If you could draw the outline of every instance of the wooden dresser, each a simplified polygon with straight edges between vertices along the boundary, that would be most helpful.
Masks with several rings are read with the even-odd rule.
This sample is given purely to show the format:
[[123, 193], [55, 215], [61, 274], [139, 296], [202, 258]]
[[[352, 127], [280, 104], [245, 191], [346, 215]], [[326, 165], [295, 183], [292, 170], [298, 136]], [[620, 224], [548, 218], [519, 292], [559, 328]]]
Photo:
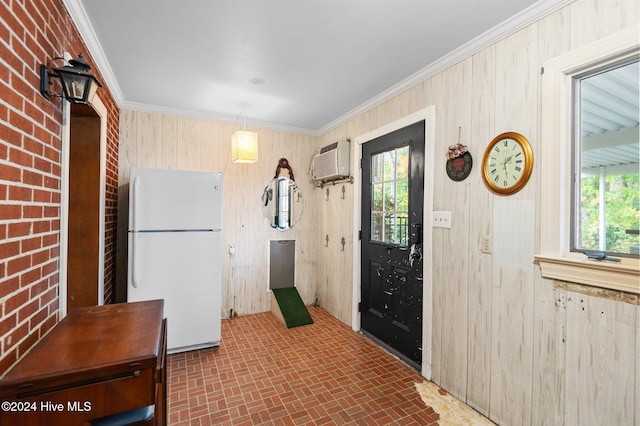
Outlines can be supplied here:
[[166, 425], [166, 325], [163, 311], [164, 301], [158, 300], [141, 302], [117, 304], [76, 309], [60, 322], [17, 364], [0, 381], [0, 425], [89, 425], [93, 420], [154, 405], [153, 425]]

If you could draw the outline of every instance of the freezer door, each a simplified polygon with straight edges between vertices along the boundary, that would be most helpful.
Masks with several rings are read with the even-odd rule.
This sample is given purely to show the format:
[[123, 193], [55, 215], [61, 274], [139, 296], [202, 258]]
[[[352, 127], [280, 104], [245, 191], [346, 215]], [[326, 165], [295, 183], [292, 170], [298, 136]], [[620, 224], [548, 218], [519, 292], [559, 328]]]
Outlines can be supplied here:
[[152, 232], [148, 233], [129, 233], [128, 302], [145, 300], [164, 299], [168, 328], [167, 339], [169, 352], [174, 352], [219, 344], [221, 332], [221, 261], [222, 249], [220, 232]]
[[196, 229], [212, 229], [217, 230], [222, 228], [222, 205], [223, 181], [221, 173], [214, 173], [168, 170], [132, 168], [130, 177], [129, 198], [129, 230], [173, 230]]

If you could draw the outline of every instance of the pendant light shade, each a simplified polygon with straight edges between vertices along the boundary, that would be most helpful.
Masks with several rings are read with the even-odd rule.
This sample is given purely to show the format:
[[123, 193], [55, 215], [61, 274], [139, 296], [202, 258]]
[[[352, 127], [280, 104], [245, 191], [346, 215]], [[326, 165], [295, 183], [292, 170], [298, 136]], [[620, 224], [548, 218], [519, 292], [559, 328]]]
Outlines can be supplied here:
[[242, 130], [240, 130], [233, 133], [232, 138], [232, 161], [235, 163], [255, 163], [258, 159], [258, 133]]

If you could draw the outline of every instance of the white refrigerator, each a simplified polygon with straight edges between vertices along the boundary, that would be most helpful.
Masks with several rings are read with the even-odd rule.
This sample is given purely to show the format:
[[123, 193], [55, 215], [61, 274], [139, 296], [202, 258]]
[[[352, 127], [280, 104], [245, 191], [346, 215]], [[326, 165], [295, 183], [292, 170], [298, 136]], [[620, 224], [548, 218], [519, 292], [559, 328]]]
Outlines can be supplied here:
[[168, 352], [173, 353], [219, 345], [221, 334], [221, 283], [223, 175], [218, 173], [132, 168], [130, 174], [129, 197], [128, 258], [127, 298], [129, 302], [158, 299], [164, 299], [164, 310], [167, 321], [167, 342]]

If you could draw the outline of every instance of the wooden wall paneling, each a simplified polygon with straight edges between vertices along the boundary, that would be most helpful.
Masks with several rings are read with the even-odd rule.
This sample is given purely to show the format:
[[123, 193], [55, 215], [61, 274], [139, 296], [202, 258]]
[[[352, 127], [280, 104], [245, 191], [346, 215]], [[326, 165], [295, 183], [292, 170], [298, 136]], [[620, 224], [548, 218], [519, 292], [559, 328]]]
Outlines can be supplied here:
[[[532, 401], [533, 425], [564, 424], [566, 355], [566, 291], [564, 286], [556, 285], [553, 281], [542, 279], [539, 267], [536, 267], [534, 282], [535, 288], [533, 336], [533, 397]], [[564, 8], [537, 22], [538, 36], [538, 66], [555, 57], [569, 51], [569, 33], [570, 17], [569, 8]], [[542, 138], [542, 130], [541, 117], [538, 117], [538, 138], [534, 155], [540, 158], [545, 142]], [[538, 202], [536, 208], [536, 253], [540, 253], [540, 222], [541, 214]], [[538, 189], [537, 201], [540, 193], [540, 169], [537, 160], [531, 179], [535, 179]], [[541, 91], [541, 82], [537, 87]], [[543, 99], [539, 94], [540, 103]]]
[[573, 49], [613, 34], [626, 27], [637, 25], [640, 15], [640, 3], [635, 0], [594, 0], [590, 1], [578, 1], [574, 2], [569, 6], [571, 11], [571, 22], [577, 23], [570, 26], [571, 38], [572, 42], [571, 46]]
[[[433, 293], [433, 321], [432, 330], [433, 334], [432, 371], [432, 381], [442, 386], [443, 364], [443, 358], [449, 355], [443, 352], [444, 329], [446, 318], [444, 303], [444, 293], [448, 284], [447, 273], [443, 266], [443, 260], [446, 255], [443, 248], [446, 235], [450, 230], [434, 228], [432, 235]], [[432, 78], [432, 97], [435, 108], [435, 122], [436, 144], [435, 148], [436, 158], [438, 152], [443, 153], [442, 149], [445, 145], [446, 133], [445, 106], [447, 102], [448, 94], [446, 88], [446, 79], [444, 73], [440, 73]], [[444, 209], [444, 193], [438, 189], [443, 187], [446, 176], [440, 168], [438, 172], [438, 161], [434, 161], [435, 165], [433, 192], [433, 211], [440, 211]]]
[[200, 120], [180, 118], [178, 122], [178, 139], [176, 140], [177, 146], [176, 152], [177, 158], [177, 168], [180, 170], [188, 170], [199, 171], [201, 166], [202, 146], [202, 123]]
[[145, 113], [137, 113], [137, 123], [138, 133], [136, 141], [137, 149], [136, 163], [142, 165], [146, 168], [162, 168], [162, 152], [160, 148], [162, 145], [162, 135], [161, 118], [157, 114]]
[[466, 400], [467, 375], [469, 288], [469, 216], [470, 210], [468, 181], [456, 182], [448, 178], [445, 171], [446, 155], [449, 146], [458, 143], [459, 137], [461, 142], [468, 146], [470, 138], [471, 110], [472, 70], [472, 61], [470, 57], [445, 71], [447, 102], [443, 104], [444, 118], [443, 138], [436, 140], [435, 157], [435, 175], [444, 176], [442, 183], [437, 189], [443, 193], [442, 202], [442, 210], [451, 212], [451, 229], [443, 229], [442, 250], [450, 255], [443, 256], [441, 265], [445, 278], [445, 287], [442, 293], [442, 349], [443, 353], [442, 362], [441, 386], [460, 400]]
[[178, 117], [172, 116], [162, 115], [162, 168], [167, 169], [178, 169], [179, 165], [178, 144], [177, 145], [178, 135], [178, 124], [179, 120]]
[[340, 300], [341, 288], [344, 276], [342, 258], [341, 245], [340, 245], [342, 226], [341, 220], [345, 219], [341, 217], [340, 208], [340, 194], [337, 186], [329, 185], [323, 189], [326, 197], [326, 190], [329, 189], [329, 200], [325, 202], [329, 210], [330, 223], [329, 232], [329, 243], [328, 250], [331, 257], [331, 263], [328, 268], [332, 271], [330, 277], [328, 291], [333, 297], [334, 310], [338, 316], [346, 310], [342, 300]]
[[120, 145], [119, 150], [119, 176], [118, 178], [120, 186], [129, 182], [129, 170], [130, 166], [136, 157], [136, 146], [135, 142], [137, 138], [137, 119], [138, 115], [134, 112], [126, 110], [121, 110], [119, 121], [120, 125], [119, 132]]
[[533, 360], [533, 391], [532, 410], [534, 414], [532, 425], [568, 424], [564, 421], [565, 398], [566, 348], [566, 340], [565, 325], [567, 321], [567, 293], [564, 287], [541, 277], [539, 268], [536, 268], [535, 284], [535, 312], [533, 330], [534, 335]]
[[634, 418], [636, 401], [634, 401], [637, 376], [628, 369], [638, 361], [635, 353], [638, 307], [630, 303], [568, 291], [567, 296], [567, 367], [566, 406], [565, 424], [594, 425], [612, 424], [621, 425], [629, 425], [636, 424]]
[[[509, 197], [494, 196], [493, 210], [492, 347], [490, 418], [506, 424], [529, 424], [531, 420], [531, 401], [533, 318], [534, 311], [533, 300], [533, 269], [535, 218], [535, 183], [531, 179], [527, 186], [518, 193]], [[537, 28], [533, 25], [512, 35], [496, 44], [496, 119], [495, 132], [514, 131], [521, 133], [531, 141], [535, 156], [536, 149], [537, 111]]]
[[[352, 315], [352, 285], [353, 268], [358, 266], [353, 265], [353, 251], [354, 237], [352, 228], [353, 202], [353, 185], [348, 183], [336, 185], [336, 196], [338, 203], [338, 207], [340, 218], [340, 230], [337, 242], [340, 269], [339, 278], [339, 288], [338, 297], [341, 302], [340, 314], [337, 318], [346, 323], [350, 323]], [[345, 241], [344, 246], [340, 243], [343, 237]], [[345, 191], [343, 195], [342, 191], [342, 187]]]
[[220, 144], [225, 142], [216, 137], [217, 135], [218, 123], [205, 121], [206, 122], [202, 122], [201, 134], [201, 154], [199, 170], [207, 172], [221, 172], [220, 149]]
[[492, 293], [491, 279], [492, 269], [492, 254], [480, 252], [480, 239], [484, 236], [492, 236], [492, 219], [491, 215], [493, 198], [483, 182], [481, 175], [482, 159], [486, 145], [494, 136], [495, 101], [494, 97], [495, 87], [495, 47], [492, 46], [473, 56], [472, 122], [470, 132], [474, 137], [469, 142], [468, 148], [471, 153], [474, 162], [471, 175], [465, 182], [470, 187], [469, 218], [470, 227], [469, 234], [469, 278], [468, 348], [467, 357], [468, 367], [466, 403], [488, 417], [489, 411], [491, 351], [492, 337], [491, 331]]

